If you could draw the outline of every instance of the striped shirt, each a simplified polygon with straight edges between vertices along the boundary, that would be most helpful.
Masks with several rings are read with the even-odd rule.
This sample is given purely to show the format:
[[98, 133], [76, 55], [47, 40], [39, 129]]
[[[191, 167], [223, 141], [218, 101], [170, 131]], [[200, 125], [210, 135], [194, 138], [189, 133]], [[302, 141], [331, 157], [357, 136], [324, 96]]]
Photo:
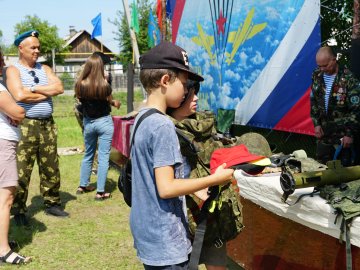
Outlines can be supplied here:
[[332, 87], [336, 76], [336, 74], [330, 75], [328, 75], [324, 73], [323, 76], [326, 88], [325, 97], [325, 105], [326, 113], [328, 110], [328, 104], [331, 92]]
[[[47, 76], [45, 71], [40, 63], [36, 63], [35, 67], [31, 69], [24, 66], [18, 62], [13, 65], [20, 71], [20, 76], [22, 83], [24, 87], [29, 87], [39, 85], [47, 85], [48, 81]], [[52, 98], [50, 97], [45, 100], [39, 102], [31, 103], [18, 102], [19, 105], [23, 107], [26, 111], [26, 117], [33, 118], [47, 118], [51, 116], [53, 112], [53, 105]], [[36, 76], [38, 79], [38, 83], [36, 83]], [[32, 76], [31, 71], [33, 71], [34, 76]]]

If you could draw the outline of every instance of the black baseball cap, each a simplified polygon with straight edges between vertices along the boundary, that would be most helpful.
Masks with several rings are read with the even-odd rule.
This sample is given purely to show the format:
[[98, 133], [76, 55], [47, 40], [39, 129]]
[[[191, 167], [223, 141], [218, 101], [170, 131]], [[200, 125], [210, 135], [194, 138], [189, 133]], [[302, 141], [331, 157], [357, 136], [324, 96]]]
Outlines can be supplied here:
[[162, 41], [162, 42], [141, 56], [139, 61], [141, 70], [146, 69], [178, 69], [187, 72], [189, 75], [189, 79], [195, 81], [202, 81], [205, 79], [190, 69], [189, 64], [188, 56], [186, 51], [180, 47], [170, 42], [166, 41]]

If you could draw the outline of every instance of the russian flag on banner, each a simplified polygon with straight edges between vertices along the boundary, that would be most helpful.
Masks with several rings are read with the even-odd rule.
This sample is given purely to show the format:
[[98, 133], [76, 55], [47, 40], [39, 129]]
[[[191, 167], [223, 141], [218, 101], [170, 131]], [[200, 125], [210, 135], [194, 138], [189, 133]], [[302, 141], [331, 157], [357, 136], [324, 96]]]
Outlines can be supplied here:
[[320, 0], [259, 1], [245, 0], [240, 1], [232, 0], [203, 0], [195, 1], [177, 0], [173, 3], [172, 22], [173, 42], [187, 50], [192, 67], [198, 71], [204, 76], [205, 80], [201, 85], [199, 109], [217, 111], [218, 109], [235, 110], [235, 124], [238, 124], [312, 135], [314, 129], [310, 116], [310, 95], [311, 75], [316, 66], [315, 56], [320, 44], [320, 27], [319, 22]]

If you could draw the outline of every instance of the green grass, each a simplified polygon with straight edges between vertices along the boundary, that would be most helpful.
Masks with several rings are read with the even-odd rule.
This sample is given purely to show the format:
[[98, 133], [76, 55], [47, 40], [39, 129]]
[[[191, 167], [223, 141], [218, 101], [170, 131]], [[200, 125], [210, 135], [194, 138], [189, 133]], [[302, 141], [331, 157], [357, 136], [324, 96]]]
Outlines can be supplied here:
[[[58, 128], [58, 147], [78, 147], [83, 145], [83, 139], [80, 126], [78, 124], [74, 114], [74, 97], [69, 95], [62, 95], [54, 98], [54, 113], [53, 115]], [[127, 115], [127, 109], [126, 92], [113, 92], [114, 99], [121, 100], [121, 106], [119, 110], [113, 107], [112, 110], [112, 115]], [[141, 91], [135, 91], [134, 98], [135, 102], [139, 102], [143, 99]]]
[[[129, 227], [129, 213], [130, 209], [124, 202], [121, 194], [117, 189], [116, 184], [119, 172], [110, 168], [107, 181], [106, 190], [112, 192], [112, 199], [100, 202], [94, 200], [94, 192], [81, 195], [74, 195], [79, 182], [79, 171], [82, 155], [73, 155], [71, 156], [61, 156], [60, 160], [61, 178], [61, 198], [66, 210], [70, 213], [70, 218], [63, 219], [45, 215], [43, 211], [43, 200], [39, 193], [39, 182], [38, 171], [35, 166], [32, 176], [28, 201], [28, 212], [32, 226], [28, 229], [21, 227], [15, 227], [13, 219], [11, 222], [10, 239], [17, 240], [21, 248], [18, 253], [33, 257], [33, 262], [21, 267], [23, 269], [142, 269], [142, 266], [136, 257], [132, 238]], [[96, 185], [96, 177], [92, 176], [92, 185]], [[14, 269], [14, 266], [6, 266], [1, 269]]]
[[[129, 215], [130, 209], [124, 202], [121, 194], [118, 190], [116, 185], [119, 174], [113, 167], [109, 171], [105, 190], [112, 193], [112, 199], [100, 202], [94, 200], [95, 192], [79, 195], [75, 195], [79, 182], [80, 165], [83, 155], [79, 155], [65, 156], [60, 156], [61, 186], [61, 198], [66, 211], [70, 212], [70, 217], [63, 219], [45, 215], [43, 211], [43, 200], [39, 192], [39, 177], [36, 163], [32, 174], [27, 205], [31, 224], [31, 228], [17, 227], [11, 219], [9, 239], [18, 241], [20, 248], [19, 253], [33, 258], [32, 262], [21, 267], [21, 269], [91, 269], [144, 269], [136, 256], [129, 227]], [[58, 127], [58, 147], [64, 147], [83, 146], [81, 131], [73, 112], [74, 98], [65, 95], [54, 98], [54, 117]], [[123, 103], [120, 110], [113, 109], [113, 115], [126, 115], [126, 93], [117, 92], [113, 95]], [[13, 269], [19, 267], [2, 264], [1, 269]], [[142, 100], [141, 92], [137, 92], [135, 97], [136, 102]], [[96, 186], [96, 176], [92, 176], [92, 185]]]

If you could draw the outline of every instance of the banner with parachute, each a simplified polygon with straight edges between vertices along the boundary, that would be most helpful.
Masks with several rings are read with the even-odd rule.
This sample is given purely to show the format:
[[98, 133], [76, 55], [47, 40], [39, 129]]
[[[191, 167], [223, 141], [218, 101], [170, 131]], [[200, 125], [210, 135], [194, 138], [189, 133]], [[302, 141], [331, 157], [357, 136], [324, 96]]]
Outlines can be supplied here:
[[201, 85], [199, 104], [199, 110], [210, 110], [217, 113], [219, 109], [233, 111], [234, 123], [244, 125], [312, 135], [314, 129], [310, 116], [310, 93], [311, 75], [316, 65], [315, 56], [320, 44], [320, 0], [272, 0], [264, 1], [244, 0], [240, 1], [230, 0], [200, 0], [196, 1], [176, 0], [167, 0], [171, 2], [172, 33], [174, 42], [188, 51], [191, 66], [203, 75], [205, 80]]

